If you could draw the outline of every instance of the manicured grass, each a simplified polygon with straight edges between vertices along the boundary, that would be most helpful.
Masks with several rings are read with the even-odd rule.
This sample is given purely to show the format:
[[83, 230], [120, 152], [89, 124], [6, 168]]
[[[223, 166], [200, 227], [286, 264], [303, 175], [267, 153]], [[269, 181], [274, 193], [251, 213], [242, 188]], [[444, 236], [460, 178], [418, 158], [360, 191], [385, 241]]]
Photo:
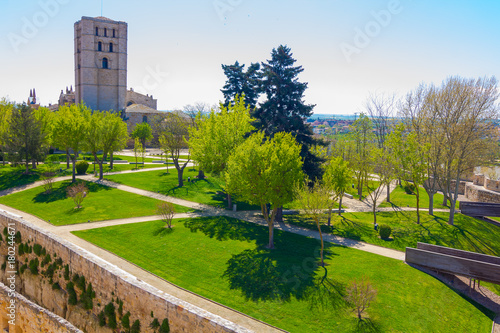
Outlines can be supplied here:
[[[177, 171], [175, 168], [168, 171], [163, 170], [137, 173], [106, 176], [106, 179], [126, 185], [175, 197], [199, 203], [220, 207], [227, 207], [227, 196], [223, 192], [223, 182], [219, 179], [206, 175], [207, 177], [202, 180], [197, 179], [198, 171], [193, 169], [185, 169], [183, 175], [184, 183], [184, 187], [178, 187]], [[233, 203], [237, 204], [238, 210], [259, 209], [261, 208], [236, 200], [238, 199], [233, 197]], [[191, 182], [187, 181], [190, 176]]]
[[26, 175], [24, 174], [25, 168], [23, 167], [12, 167], [9, 165], [0, 167], [0, 190], [5, 190], [10, 188], [29, 184], [39, 180], [40, 176], [39, 173], [35, 172]]
[[[346, 193], [353, 195], [354, 198], [358, 198], [357, 180], [353, 177], [351, 181], [351, 186], [347, 187]], [[369, 180], [370, 188], [375, 188], [381, 185], [379, 181], [372, 180]], [[368, 196], [370, 192], [369, 192], [367, 186], [366, 188], [366, 184], [365, 183], [362, 189], [362, 195], [364, 198]]]
[[[0, 198], [0, 203], [21, 210], [39, 217], [56, 225], [60, 225], [75, 224], [90, 221], [98, 221], [141, 216], [155, 215], [156, 205], [159, 201], [157, 200], [112, 188], [88, 182], [86, 184], [89, 192], [80, 209], [74, 209], [75, 205], [72, 199], [67, 197], [66, 188], [72, 184], [69, 182], [59, 182], [54, 184], [54, 190], [49, 194], [45, 194], [43, 187], [38, 187], [24, 191], [8, 195]], [[176, 212], [184, 212], [191, 211], [189, 208], [176, 206]]]
[[[425, 213], [421, 213], [421, 224], [416, 223], [416, 212], [401, 212], [377, 212], [377, 224], [388, 224], [392, 229], [391, 240], [384, 240], [379, 238], [373, 227], [373, 213], [345, 213], [340, 217], [336, 215], [329, 228], [326, 224], [322, 225], [322, 231], [344, 237], [403, 251], [408, 247], [416, 247], [417, 242], [423, 242], [491, 255], [500, 256], [500, 227], [494, 225], [487, 222], [460, 214], [455, 214], [455, 221], [453, 227], [447, 223], [449, 214], [445, 213], [435, 213], [434, 217]], [[299, 225], [310, 229], [317, 230], [315, 222], [303, 216], [292, 216], [285, 216], [287, 222], [295, 225]]]
[[[175, 220], [173, 232], [166, 230], [161, 222], [150, 222], [73, 232], [78, 236], [110, 251], [180, 286], [291, 332], [490, 332], [493, 313], [472, 304], [437, 280], [399, 261], [356, 250], [327, 243], [328, 285], [331, 295], [327, 295], [326, 288], [320, 284], [324, 269], [317, 267], [319, 242], [314, 239], [275, 230], [275, 250], [267, 250], [264, 246], [268, 240], [267, 228], [224, 217], [210, 217], [194, 219]], [[368, 310], [369, 319], [360, 324], [342, 299], [346, 283], [366, 275], [378, 292], [377, 297]], [[324, 308], [316, 305], [330, 301]]]
[[[416, 208], [416, 196], [413, 194], [407, 194], [404, 190], [402, 186], [397, 186], [391, 193], [391, 204], [384, 200], [378, 207], [390, 207], [394, 206], [401, 207], [409, 207]], [[449, 206], [442, 206], [444, 196], [439, 193], [434, 194], [433, 207], [436, 209], [449, 209]], [[429, 207], [429, 198], [424, 188], [420, 188], [420, 208], [424, 209]], [[460, 203], [457, 200], [456, 207], [457, 209]], [[385, 198], [385, 192], [384, 195]]]

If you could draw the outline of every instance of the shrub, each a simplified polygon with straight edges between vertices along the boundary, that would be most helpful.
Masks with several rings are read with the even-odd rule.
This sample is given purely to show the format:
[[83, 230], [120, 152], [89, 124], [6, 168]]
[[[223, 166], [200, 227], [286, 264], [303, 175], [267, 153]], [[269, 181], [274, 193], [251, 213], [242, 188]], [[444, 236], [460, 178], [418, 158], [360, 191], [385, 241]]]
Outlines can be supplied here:
[[52, 192], [53, 188], [54, 180], [56, 175], [56, 171], [52, 169], [53, 170], [46, 171], [42, 173], [42, 177], [41, 178], [43, 183], [43, 187], [45, 191], [47, 194]]
[[53, 283], [52, 288], [52, 290], [60, 290], [61, 288], [58, 282], [54, 282], [56, 283]]
[[89, 167], [89, 163], [85, 161], [80, 161], [76, 163], [75, 167], [78, 175], [85, 175]]
[[414, 184], [405, 184], [403, 188], [407, 195], [408, 194], [413, 194], [415, 193], [415, 189], [416, 189]]
[[154, 318], [154, 319], [151, 323], [149, 327], [154, 330], [155, 330], [160, 327], [160, 324], [158, 319], [156, 318]]
[[359, 320], [362, 321], [362, 315], [370, 305], [371, 302], [375, 299], [377, 292], [372, 286], [369, 280], [365, 277], [360, 280], [353, 280], [347, 289], [346, 301], [352, 305], [353, 309], [357, 314]]
[[161, 327], [160, 325], [159, 333], [170, 333], [170, 329], [168, 321], [168, 319], [164, 319], [162, 322]]
[[390, 237], [392, 231], [391, 227], [385, 224], [381, 224], [379, 228], [379, 234], [382, 239], [386, 239]]
[[67, 285], [68, 299], [68, 303], [71, 305], [76, 305], [77, 303], [77, 296], [76, 291], [75, 291], [73, 282], [69, 282]]
[[99, 325], [100, 327], [104, 327], [106, 324], [106, 317], [104, 313], [104, 311], [101, 311], [98, 315]]
[[67, 282], [70, 278], [69, 265], [65, 265], [64, 268], [64, 278]]
[[36, 275], [38, 274], [38, 270], [39, 262], [38, 258], [34, 258], [36, 259], [32, 259], [29, 263], [29, 268], [30, 272], [34, 275]]
[[122, 317], [121, 321], [122, 327], [128, 329], [130, 328], [130, 312], [128, 312]]
[[106, 315], [108, 318], [108, 326], [112, 329], [116, 329], [117, 327], [117, 323], [116, 319], [115, 308], [112, 302], [110, 302], [105, 306], [104, 311]]
[[175, 214], [175, 208], [173, 204], [169, 202], [162, 202], [157, 204], [157, 206], [156, 213], [161, 216], [163, 222], [165, 222], [167, 227], [170, 229], [172, 228], [172, 220]]
[[140, 333], [140, 322], [139, 320], [135, 320], [130, 330], [130, 333]]
[[80, 183], [75, 184], [67, 188], [67, 192], [69, 197], [73, 198], [74, 202], [76, 206], [75, 209], [77, 209], [81, 208], [81, 205], [88, 192], [88, 190], [84, 183], [80, 182]]
[[42, 252], [42, 246], [39, 244], [35, 243], [33, 246], [33, 252], [38, 256], [40, 256]]

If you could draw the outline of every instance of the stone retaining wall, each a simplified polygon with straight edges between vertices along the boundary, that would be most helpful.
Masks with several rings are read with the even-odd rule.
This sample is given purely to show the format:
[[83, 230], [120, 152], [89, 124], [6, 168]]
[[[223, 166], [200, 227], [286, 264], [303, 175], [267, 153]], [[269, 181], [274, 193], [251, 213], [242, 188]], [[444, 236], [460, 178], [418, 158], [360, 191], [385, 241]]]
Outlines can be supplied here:
[[[0, 327], [4, 332], [27, 333], [35, 332], [84, 333], [64, 319], [54, 314], [34, 303], [30, 301], [19, 293], [15, 293], [13, 298], [9, 297], [10, 289], [0, 282]], [[11, 299], [15, 299], [15, 324], [12, 323], [12, 317], [8, 317], [9, 311], [8, 307]]]
[[486, 189], [482, 186], [475, 185], [474, 183], [467, 183], [465, 191], [465, 197], [470, 201], [477, 202], [496, 203], [500, 203], [500, 193]]
[[[68, 264], [72, 275], [77, 274], [84, 276], [87, 282], [91, 283], [95, 292], [94, 306], [92, 310], [85, 310], [79, 305], [69, 305], [68, 300], [67, 281], [61, 278], [61, 272], [55, 274], [54, 281], [47, 281], [42, 274], [34, 275], [27, 270], [17, 278], [18, 291], [32, 301], [64, 318], [80, 329], [88, 333], [97, 332], [112, 332], [112, 329], [98, 326], [98, 314], [103, 310], [105, 305], [118, 299], [123, 300], [123, 313], [130, 311], [130, 323], [137, 319], [141, 322], [141, 332], [154, 332], [148, 327], [152, 321], [152, 314], [161, 321], [167, 317], [172, 332], [205, 332], [209, 333], [230, 332], [251, 332], [231, 322], [161, 291], [139, 280], [135, 277], [79, 247], [37, 227], [30, 223], [19, 218], [0, 212], [0, 227], [1, 231], [10, 223], [15, 224], [16, 231], [21, 232], [22, 242], [30, 241], [29, 245], [39, 244], [50, 254], [62, 259], [63, 265]], [[5, 255], [7, 251], [5, 238], [1, 243], [1, 253]], [[0, 272], [0, 281], [6, 282], [6, 276], [3, 268]], [[60, 283], [61, 289], [53, 290], [52, 285], [56, 281]], [[0, 261], [6, 261], [3, 255]]]

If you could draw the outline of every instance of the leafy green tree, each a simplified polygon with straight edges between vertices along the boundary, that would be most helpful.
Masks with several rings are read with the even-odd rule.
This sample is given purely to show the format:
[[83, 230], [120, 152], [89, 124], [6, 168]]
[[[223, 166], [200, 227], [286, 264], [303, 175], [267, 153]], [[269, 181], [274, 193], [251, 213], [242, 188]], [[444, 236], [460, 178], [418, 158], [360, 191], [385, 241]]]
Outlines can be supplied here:
[[425, 158], [430, 148], [428, 144], [419, 142], [415, 132], [405, 133], [405, 126], [401, 124], [388, 136], [388, 143], [400, 164], [397, 170], [403, 182], [407, 185], [412, 184], [414, 189], [414, 193], [416, 197], [417, 205], [417, 224], [420, 224], [420, 206], [421, 192], [420, 188], [428, 178], [427, 169], [427, 159]]
[[324, 210], [328, 207], [330, 202], [328, 189], [317, 182], [315, 182], [311, 188], [307, 185], [300, 187], [296, 187], [296, 201], [302, 210], [315, 221], [320, 236], [321, 246], [320, 254], [321, 262], [320, 266], [324, 266], [324, 243], [320, 223], [320, 219], [324, 214]]
[[43, 107], [39, 107], [38, 109], [33, 110], [35, 118], [40, 125], [41, 130], [43, 139], [42, 142], [42, 148], [44, 151], [48, 151], [52, 143], [52, 125], [54, 121], [55, 117], [55, 113], [47, 108]]
[[170, 156], [178, 173], [178, 186], [183, 187], [183, 172], [190, 161], [190, 155], [188, 155], [187, 161], [183, 163], [179, 162], [181, 151], [188, 148], [189, 128], [191, 124], [189, 118], [182, 116], [181, 112], [171, 112], [156, 119], [156, 129], [159, 134], [159, 140], [161, 148], [166, 154], [170, 154]]
[[44, 155], [42, 144], [45, 139], [42, 130], [40, 122], [38, 122], [31, 107], [25, 104], [14, 106], [12, 112], [8, 130], [4, 139], [10, 155], [18, 160], [24, 159], [26, 168], [25, 173], [29, 173], [29, 164], [30, 160], [40, 160]]
[[5, 98], [0, 101], [0, 149], [2, 156], [2, 164], [5, 165], [6, 158], [5, 153], [7, 149], [6, 146], [6, 141], [8, 137], [8, 133], [11, 116], [13, 108], [13, 104], [8, 102]]
[[[227, 190], [233, 195], [237, 195], [245, 201], [260, 206], [269, 228], [269, 249], [274, 248], [273, 239], [273, 226], [278, 208], [293, 200], [295, 185], [299, 182], [303, 181], [302, 162], [300, 155], [300, 146], [290, 133], [276, 133], [273, 138], [266, 139], [264, 132], [257, 132], [251, 136], [235, 150], [229, 159], [225, 174]], [[266, 208], [268, 203], [271, 209]]]
[[262, 64], [262, 88], [268, 99], [252, 112], [252, 116], [256, 119], [254, 123], [255, 129], [264, 131], [267, 136], [273, 137], [276, 133], [285, 132], [292, 134], [301, 147], [301, 156], [304, 162], [303, 170], [312, 181], [322, 176], [321, 164], [323, 160], [312, 153], [311, 147], [322, 142], [313, 137], [312, 127], [304, 122], [305, 118], [311, 116], [314, 106], [305, 104], [303, 97], [308, 84], [298, 81], [298, 76], [303, 70], [302, 66], [293, 66], [296, 61], [291, 53], [291, 49], [286, 46], [281, 45], [277, 48], [272, 50], [271, 59]]
[[[72, 182], [76, 182], [76, 161], [78, 154], [83, 147], [87, 128], [87, 120], [90, 116], [91, 111], [83, 104], [77, 104], [79, 105], [61, 106], [57, 112], [53, 123], [52, 132], [52, 137], [53, 145], [58, 148], [66, 151], [67, 157], [72, 159]], [[70, 150], [73, 150], [73, 155], [70, 155]]]
[[137, 124], [131, 134], [132, 139], [139, 138], [143, 147], [146, 147], [146, 142], [152, 139], [153, 139], [152, 130], [151, 126], [148, 123], [144, 122], [143, 123]]
[[[221, 105], [220, 112], [211, 111], [209, 115], [199, 115], [196, 120], [196, 125], [190, 128], [189, 142], [190, 150], [193, 160], [197, 161], [201, 169], [217, 177], [221, 176], [226, 168], [230, 156], [240, 144], [244, 142], [246, 134], [254, 129], [251, 123], [250, 108], [245, 105], [244, 98], [237, 96], [231, 104], [227, 107]], [[228, 193], [228, 206], [231, 207], [231, 197]]]
[[341, 156], [333, 157], [333, 155], [325, 166], [325, 173], [323, 179], [325, 187], [329, 189], [330, 195], [333, 197], [328, 206], [329, 207], [328, 222], [328, 226], [330, 226], [333, 206], [332, 204], [338, 200], [339, 204], [339, 208], [338, 213], [340, 216], [342, 207], [342, 199], [344, 194], [347, 190], [351, 183], [352, 171], [349, 167], [348, 162], [344, 160]]
[[[121, 118], [117, 114], [107, 111], [103, 112], [99, 111], [94, 111], [91, 115], [87, 117], [87, 130], [85, 134], [84, 148], [94, 156], [94, 160], [99, 164], [99, 180], [103, 180], [103, 163], [107, 155], [115, 149], [124, 147], [128, 138], [128, 135], [126, 125]], [[98, 153], [102, 150], [102, 158]]]
[[236, 96], [244, 96], [245, 102], [246, 105], [253, 109], [255, 108], [260, 94], [260, 80], [259, 82], [260, 74], [260, 63], [252, 63], [245, 72], [244, 69], [245, 65], [240, 65], [237, 60], [234, 65], [222, 65], [223, 71], [227, 78], [225, 85], [221, 90], [224, 95], [225, 102], [223, 106], [228, 107], [235, 101]]
[[353, 150], [351, 157], [350, 164], [353, 168], [357, 183], [358, 194], [359, 200], [362, 200], [362, 192], [365, 182], [367, 181], [368, 173], [372, 165], [369, 158], [371, 150], [375, 148], [375, 136], [372, 131], [373, 127], [369, 118], [362, 113], [358, 119], [351, 126], [352, 131], [349, 133], [349, 137], [353, 145]]

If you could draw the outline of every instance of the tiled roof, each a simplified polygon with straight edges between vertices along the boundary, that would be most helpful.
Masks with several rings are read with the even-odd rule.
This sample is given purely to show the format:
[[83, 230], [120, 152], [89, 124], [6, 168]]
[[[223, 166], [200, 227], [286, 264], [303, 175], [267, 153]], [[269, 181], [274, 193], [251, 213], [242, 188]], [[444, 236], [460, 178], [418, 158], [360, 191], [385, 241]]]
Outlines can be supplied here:
[[157, 110], [141, 104], [132, 104], [125, 109], [125, 113], [138, 113], [157, 114], [162, 112]]

